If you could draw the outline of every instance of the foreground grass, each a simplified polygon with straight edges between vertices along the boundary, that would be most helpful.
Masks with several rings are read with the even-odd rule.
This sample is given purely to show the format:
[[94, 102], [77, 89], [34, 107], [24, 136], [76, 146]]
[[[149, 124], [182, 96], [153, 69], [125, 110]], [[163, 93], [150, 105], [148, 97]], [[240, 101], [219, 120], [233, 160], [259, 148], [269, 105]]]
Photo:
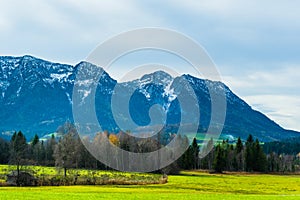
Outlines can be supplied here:
[[279, 175], [239, 174], [228, 175], [210, 174], [199, 172], [183, 172], [183, 174], [178, 176], [169, 176], [169, 181], [167, 184], [155, 185], [130, 185], [126, 186], [114, 185], [92, 186], [71, 186], [49, 187], [25, 187], [21, 188], [11, 187], [0, 187], [0, 199], [47, 199], [51, 200], [70, 199], [149, 199], [235, 199], [300, 199], [300, 175], [291, 175], [287, 176]]

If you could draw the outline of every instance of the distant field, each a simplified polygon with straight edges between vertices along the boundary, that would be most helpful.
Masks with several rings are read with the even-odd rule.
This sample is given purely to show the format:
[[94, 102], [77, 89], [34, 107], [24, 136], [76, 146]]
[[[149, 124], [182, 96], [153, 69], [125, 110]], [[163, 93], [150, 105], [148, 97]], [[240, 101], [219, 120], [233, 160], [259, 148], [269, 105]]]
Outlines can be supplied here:
[[0, 199], [44, 199], [55, 200], [66, 199], [70, 200], [77, 199], [124, 199], [128, 200], [133, 199], [184, 199], [267, 199], [300, 199], [300, 175], [270, 175], [248, 174], [237, 174], [229, 175], [211, 174], [200, 172], [184, 172], [180, 176], [169, 176], [169, 181], [167, 184], [147, 185], [126, 185], [80, 186], [39, 187], [24, 187], [20, 188], [12, 187], [0, 187]]
[[[196, 138], [197, 141], [200, 146], [202, 146], [204, 142], [209, 140], [212, 138], [206, 138], [207, 134], [205, 133], [197, 133], [195, 136], [195, 133], [187, 133], [186, 135], [190, 142], [194, 140], [192, 139]], [[216, 140], [213, 142], [220, 143], [224, 140], [229, 139], [230, 141], [235, 140], [237, 140], [237, 138], [232, 137], [234, 136], [228, 135], [220, 135], [220, 137]]]

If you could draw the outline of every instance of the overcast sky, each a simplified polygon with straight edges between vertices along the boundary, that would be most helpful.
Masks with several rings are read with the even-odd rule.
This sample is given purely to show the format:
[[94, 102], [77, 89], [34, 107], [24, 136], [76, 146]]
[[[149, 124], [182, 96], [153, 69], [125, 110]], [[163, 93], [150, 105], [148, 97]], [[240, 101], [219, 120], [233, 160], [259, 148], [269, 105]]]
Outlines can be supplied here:
[[[96, 0], [22, 0], [12, 0], [8, 1], [0, 0], [0, 55], [21, 55], [28, 54], [51, 61], [73, 64], [85, 59], [94, 48], [102, 42], [116, 34], [133, 29], [145, 27], [157, 27], [170, 29], [178, 31], [192, 38], [204, 47], [215, 63], [225, 83], [238, 95], [252, 106], [265, 114], [285, 128], [292, 129], [300, 131], [300, 50], [300, 1], [291, 1], [225, 0], [187, 0], [183, 1], [175, 0], [156, 1], [130, 0], [119, 1], [115, 0], [104, 1]], [[123, 70], [117, 70], [111, 74], [116, 79], [120, 77]], [[179, 63], [174, 61], [170, 64], [175, 65]]]

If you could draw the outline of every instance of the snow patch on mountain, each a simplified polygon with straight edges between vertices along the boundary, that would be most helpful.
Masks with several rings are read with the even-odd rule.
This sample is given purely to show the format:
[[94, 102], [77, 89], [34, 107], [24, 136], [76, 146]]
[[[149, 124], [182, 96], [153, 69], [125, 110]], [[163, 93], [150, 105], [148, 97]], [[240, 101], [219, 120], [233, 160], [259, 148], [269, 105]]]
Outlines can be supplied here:
[[67, 92], [65, 93], [70, 104], [72, 105], [73, 103], [69, 93]]
[[66, 72], [68, 73], [57, 74], [53, 74], [55, 73], [50, 74], [50, 77], [54, 80], [58, 80], [58, 82], [66, 81], [68, 77], [73, 73], [71, 72]]
[[81, 103], [84, 103], [84, 101], [91, 93], [91, 89], [89, 90], [85, 90], [81, 89], [77, 91], [81, 94], [82, 97], [81, 100], [82, 100]]
[[164, 89], [164, 91], [163, 96], [164, 96], [168, 97], [168, 101], [171, 102], [177, 98], [177, 96], [174, 91], [174, 88], [171, 88], [172, 84], [172, 82], [170, 82]]

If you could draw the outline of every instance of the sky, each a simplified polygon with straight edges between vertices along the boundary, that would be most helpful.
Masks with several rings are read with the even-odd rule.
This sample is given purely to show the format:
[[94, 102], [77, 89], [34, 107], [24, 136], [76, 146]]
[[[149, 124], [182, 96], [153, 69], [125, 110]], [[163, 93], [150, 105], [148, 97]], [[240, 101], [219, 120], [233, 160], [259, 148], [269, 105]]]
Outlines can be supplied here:
[[[0, 55], [7, 55], [18, 56], [28, 54], [51, 61], [65, 63], [74, 65], [87, 57], [98, 45], [117, 34], [134, 29], [146, 27], [153, 27], [171, 29], [186, 35], [194, 40], [204, 48], [215, 64], [224, 83], [254, 108], [262, 112], [285, 128], [300, 131], [300, 40], [300, 1], [288, 0], [284, 1], [256, 0], [249, 1], [237, 0], [171, 0], [160, 1], [156, 0], [149, 1], [143, 0], [125, 0], [121, 1], [113, 0], [108, 1], [100, 0], [12, 0], [8, 1], [0, 0]], [[171, 66], [176, 66], [180, 73], [190, 73], [178, 59], [163, 55], [147, 56], [149, 52], [142, 54], [137, 54], [114, 64], [116, 70], [111, 71], [112, 78], [119, 79], [131, 65], [143, 64], [147, 59], [152, 58], [154, 63], [164, 63]]]

